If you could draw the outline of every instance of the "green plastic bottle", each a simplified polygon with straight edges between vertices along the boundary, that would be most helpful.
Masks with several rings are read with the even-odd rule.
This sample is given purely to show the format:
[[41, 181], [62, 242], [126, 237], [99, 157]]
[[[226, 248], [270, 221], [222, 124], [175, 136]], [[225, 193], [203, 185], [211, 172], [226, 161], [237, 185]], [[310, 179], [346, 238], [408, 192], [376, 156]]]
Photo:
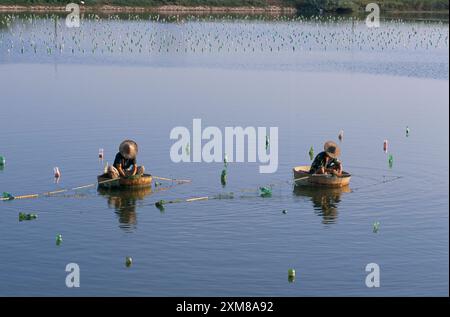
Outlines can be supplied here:
[[373, 232], [376, 233], [379, 231], [380, 227], [380, 223], [378, 221], [374, 223], [373, 226]]
[[389, 154], [388, 161], [389, 167], [392, 168], [393, 166], [393, 155], [391, 154]]
[[289, 270], [288, 268], [288, 281], [289, 283], [293, 283], [295, 281], [296, 273], [295, 269], [290, 268]]
[[0, 165], [2, 166], [6, 164], [6, 160], [4, 156], [0, 156]]
[[63, 241], [61, 233], [60, 235], [59, 233], [56, 237], [56, 245], [57, 245], [59, 246], [62, 242]]
[[310, 161], [311, 160], [313, 160], [314, 156], [314, 151], [313, 146], [311, 146], [309, 152]]
[[131, 257], [129, 256], [128, 255], [125, 259], [125, 261], [126, 267], [130, 267], [132, 265], [132, 261], [133, 262]]
[[262, 187], [258, 188], [260, 189], [260, 196], [263, 197], [271, 197], [272, 195], [272, 189], [269, 187]]
[[15, 197], [11, 194], [7, 192], [3, 192], [2, 195], [2, 197], [6, 199], [13, 200], [14, 198]]
[[227, 182], [227, 170], [225, 169], [223, 169], [221, 175], [221, 182], [222, 186], [225, 186]]

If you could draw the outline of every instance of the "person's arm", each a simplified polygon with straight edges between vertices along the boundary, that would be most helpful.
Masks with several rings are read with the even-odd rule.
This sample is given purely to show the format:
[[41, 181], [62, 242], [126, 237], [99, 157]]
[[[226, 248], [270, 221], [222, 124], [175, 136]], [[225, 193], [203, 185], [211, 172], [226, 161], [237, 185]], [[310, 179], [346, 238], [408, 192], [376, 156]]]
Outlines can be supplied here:
[[135, 164], [133, 165], [132, 176], [136, 175], [136, 174], [138, 170], [137, 164]]
[[323, 165], [324, 164], [321, 169], [321, 174], [328, 174], [330, 171], [329, 167], [328, 169], [329, 157], [327, 156], [326, 155], [324, 161]]
[[121, 164], [120, 163], [117, 167], [117, 169], [121, 177], [125, 177], [126, 176]]
[[332, 174], [337, 176], [341, 176], [342, 174], [342, 163], [338, 161], [335, 162], [335, 167], [328, 169], [328, 172]]

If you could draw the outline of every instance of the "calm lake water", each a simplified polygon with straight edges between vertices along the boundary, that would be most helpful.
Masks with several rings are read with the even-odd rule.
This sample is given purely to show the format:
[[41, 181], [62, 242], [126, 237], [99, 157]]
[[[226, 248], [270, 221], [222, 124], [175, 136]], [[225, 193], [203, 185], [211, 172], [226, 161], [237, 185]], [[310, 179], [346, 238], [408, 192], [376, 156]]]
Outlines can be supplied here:
[[[63, 18], [8, 15], [0, 15], [0, 154], [6, 157], [6, 165], [0, 169], [0, 191], [20, 195], [38, 193], [94, 183], [106, 162], [112, 162], [120, 141], [132, 137], [140, 146], [138, 161], [156, 176], [193, 180], [191, 184], [175, 185], [168, 181], [155, 188], [131, 192], [105, 192], [93, 187], [47, 197], [0, 202], [0, 295], [63, 295], [260, 296], [401, 296], [430, 295], [449, 296], [449, 169], [448, 165], [449, 129], [449, 23], [429, 22], [382, 21], [380, 29], [368, 29], [363, 21], [343, 19], [291, 19], [271, 21], [240, 19], [189, 19], [175, 23], [147, 17], [125, 19], [85, 16], [79, 28], [68, 29]], [[259, 174], [259, 163], [229, 163], [227, 186], [221, 186], [222, 163], [173, 163], [170, 158], [170, 131], [179, 125], [192, 129], [193, 118], [201, 118], [203, 127], [279, 127], [278, 171], [274, 174]], [[292, 166], [310, 164], [308, 152], [312, 145], [318, 154], [325, 140], [336, 140], [340, 129], [345, 131], [341, 144], [343, 165], [353, 176], [349, 190], [328, 190], [294, 189], [292, 182]], [[235, 198], [171, 204], [162, 212], [153, 205], [159, 201], [232, 193]], [[381, 288], [366, 288], [366, 264], [374, 262], [381, 267]], [[74, 262], [80, 266], [80, 288], [66, 288], [66, 264]], [[18, 212], [37, 213], [37, 220], [18, 222]], [[260, 198], [258, 187], [272, 185], [273, 197]], [[288, 268], [296, 269], [296, 280], [290, 284], [287, 274]], [[59, 166], [62, 178], [55, 184], [52, 169]], [[105, 161], [98, 161], [98, 148], [105, 149]], [[133, 257], [133, 266], [125, 267], [125, 256]], [[63, 244], [55, 246], [56, 234], [62, 234]], [[390, 141], [387, 155], [383, 150], [383, 139]], [[379, 232], [373, 233], [374, 222], [380, 222]], [[393, 166], [388, 164], [388, 154], [393, 155]]]

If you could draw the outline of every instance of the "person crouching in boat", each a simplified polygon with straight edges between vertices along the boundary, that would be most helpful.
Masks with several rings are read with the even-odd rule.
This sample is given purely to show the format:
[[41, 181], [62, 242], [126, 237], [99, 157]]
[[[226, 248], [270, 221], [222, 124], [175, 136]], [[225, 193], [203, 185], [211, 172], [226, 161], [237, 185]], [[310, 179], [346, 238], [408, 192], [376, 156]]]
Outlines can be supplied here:
[[315, 158], [311, 166], [309, 173], [312, 174], [332, 174], [338, 176], [342, 176], [342, 163], [337, 159], [340, 155], [340, 149], [336, 143], [332, 141], [327, 141], [324, 145], [324, 151], [318, 154]]
[[136, 159], [138, 151], [138, 147], [135, 141], [130, 140], [126, 140], [121, 143], [119, 147], [119, 151], [115, 157], [114, 163], [112, 166], [108, 166], [107, 173], [111, 179], [112, 178], [127, 177], [137, 175], [143, 175], [145, 171], [144, 166], [138, 166]]

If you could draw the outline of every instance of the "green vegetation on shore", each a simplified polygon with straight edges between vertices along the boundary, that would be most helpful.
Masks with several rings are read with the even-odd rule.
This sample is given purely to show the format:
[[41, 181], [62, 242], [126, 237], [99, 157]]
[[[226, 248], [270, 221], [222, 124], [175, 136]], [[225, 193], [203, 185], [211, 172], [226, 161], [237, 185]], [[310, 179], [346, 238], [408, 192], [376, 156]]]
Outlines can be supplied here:
[[[252, 6], [261, 7], [266, 6], [271, 2], [275, 2], [268, 0], [84, 0], [85, 5], [101, 5], [124, 6], [130, 6], [151, 7], [167, 5], [192, 6], [210, 6], [233, 7]], [[80, 3], [80, 0], [0, 0], [0, 4], [9, 5], [67, 5], [69, 2]], [[282, 3], [286, 1], [275, 1], [278, 3]]]
[[[382, 10], [391, 11], [414, 11], [418, 12], [431, 11], [449, 11], [449, 0], [347, 0], [84, 0], [86, 6], [92, 6], [110, 5], [115, 6], [126, 6], [153, 7], [167, 5], [192, 6], [231, 7], [263, 7], [273, 5], [283, 7], [294, 7], [301, 10], [332, 12], [352, 12], [363, 11], [367, 3], [374, 2], [379, 4]], [[35, 5], [57, 5], [61, 6], [71, 2], [79, 3], [79, 0], [0, 0], [0, 5], [24, 5], [28, 6]]]
[[347, 11], [349, 12], [363, 10], [367, 4], [373, 2], [378, 4], [382, 10], [391, 11], [415, 11], [419, 12], [424, 11], [440, 11], [449, 10], [449, 0], [284, 0], [283, 3], [288, 3], [300, 9], [314, 9], [318, 10], [320, 9], [331, 12], [343, 12]]

